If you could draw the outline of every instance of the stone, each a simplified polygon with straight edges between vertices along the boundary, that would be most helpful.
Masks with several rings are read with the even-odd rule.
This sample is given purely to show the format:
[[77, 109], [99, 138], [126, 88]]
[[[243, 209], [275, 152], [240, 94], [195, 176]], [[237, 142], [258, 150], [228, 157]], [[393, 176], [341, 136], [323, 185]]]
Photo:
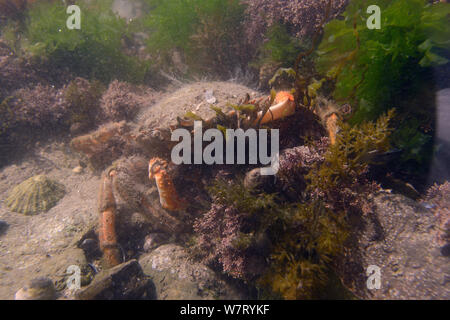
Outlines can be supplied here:
[[83, 171], [83, 167], [79, 166], [76, 167], [71, 171], [76, 174], [81, 174]]
[[213, 92], [213, 90], [208, 90], [206, 91], [204, 96], [207, 103], [211, 104], [215, 104], [217, 101], [218, 100], [214, 97]]
[[149, 233], [145, 238], [144, 242], [143, 249], [145, 252], [149, 252], [161, 245], [168, 240], [168, 236], [166, 234], [162, 233]]
[[56, 290], [52, 280], [45, 277], [35, 278], [35, 279], [31, 280], [30, 284], [20, 289], [15, 295], [15, 300], [55, 300], [57, 297]]
[[256, 168], [246, 173], [244, 181], [244, 185], [246, 189], [256, 192], [260, 191], [259, 192], [271, 190], [273, 186], [274, 182], [274, 176], [272, 175], [262, 175], [261, 172], [261, 168]]
[[156, 298], [159, 300], [195, 300], [228, 299], [245, 299], [246, 295], [223, 280], [212, 270], [203, 264], [192, 261], [186, 250], [181, 246], [174, 244], [165, 244], [152, 251], [151, 253], [142, 255], [139, 260], [139, 262], [145, 274], [151, 277], [155, 286], [156, 292]]
[[151, 281], [149, 279], [143, 272], [142, 268], [136, 260], [131, 260], [104, 271], [103, 271], [96, 276], [90, 285], [78, 291], [75, 295], [75, 299], [86, 300], [107, 300], [130, 299], [152, 299], [155, 297], [154, 288]]
[[[339, 259], [335, 268], [345, 286], [361, 299], [450, 299], [449, 285], [450, 281], [450, 260], [437, 241], [438, 227], [438, 221], [432, 210], [404, 196], [385, 192], [373, 196], [374, 212], [365, 216], [350, 217], [350, 228], [353, 232], [348, 240], [348, 245], [343, 256]], [[369, 289], [367, 283], [368, 278], [367, 271], [369, 266], [379, 267], [380, 273], [380, 289]]]

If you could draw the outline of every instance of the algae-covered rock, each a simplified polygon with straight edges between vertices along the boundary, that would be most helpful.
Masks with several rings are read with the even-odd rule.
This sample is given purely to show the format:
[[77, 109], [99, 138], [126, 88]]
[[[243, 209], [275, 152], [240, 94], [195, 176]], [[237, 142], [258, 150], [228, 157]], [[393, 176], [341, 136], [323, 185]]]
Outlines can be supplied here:
[[145, 274], [151, 277], [155, 286], [157, 300], [203, 300], [220, 299], [239, 300], [248, 298], [246, 292], [227, 283], [211, 269], [204, 264], [193, 261], [189, 258], [188, 252], [182, 247], [175, 244], [167, 244], [161, 246], [149, 253], [140, 257], [139, 262]]
[[57, 204], [57, 202], [66, 195], [64, 186], [57, 182], [50, 179], [44, 175], [38, 175], [33, 177], [32, 177], [13, 188], [6, 200], [6, 204], [10, 209], [12, 211], [29, 215], [34, 215], [47, 211]]
[[[358, 297], [364, 299], [412, 300], [417, 299], [449, 299], [450, 260], [437, 240], [439, 233], [439, 222], [433, 211], [418, 203], [401, 195], [385, 193], [380, 193], [374, 196], [374, 213], [352, 218], [351, 229], [353, 233], [348, 241], [349, 246], [336, 266], [336, 270], [342, 279], [344, 284]], [[368, 283], [370, 272], [367, 271], [369, 266], [375, 266], [379, 268], [379, 288], [369, 289]]]
[[55, 287], [52, 280], [48, 278], [43, 277], [39, 278], [36, 278], [31, 281], [30, 284], [20, 289], [15, 295], [15, 300], [55, 300], [57, 295]]

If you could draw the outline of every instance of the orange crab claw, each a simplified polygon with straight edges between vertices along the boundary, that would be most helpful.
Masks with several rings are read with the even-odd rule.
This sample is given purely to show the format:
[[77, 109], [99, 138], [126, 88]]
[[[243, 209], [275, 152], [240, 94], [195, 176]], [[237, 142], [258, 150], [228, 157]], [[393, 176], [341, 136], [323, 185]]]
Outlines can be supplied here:
[[171, 176], [167, 171], [168, 165], [167, 161], [157, 157], [150, 159], [149, 166], [149, 179], [155, 179], [159, 194], [161, 206], [167, 210], [176, 211], [183, 209], [185, 206], [184, 202], [180, 199], [176, 190]]
[[279, 119], [284, 117], [289, 116], [295, 113], [295, 107], [294, 98], [292, 94], [286, 91], [281, 91], [277, 93], [277, 94], [274, 100], [275, 105], [271, 106], [264, 116], [262, 111], [259, 112], [256, 120], [255, 124], [259, 122], [260, 118], [262, 117], [260, 124], [262, 124]]
[[336, 137], [338, 129], [338, 117], [336, 113], [332, 113], [326, 120], [326, 128], [328, 132], [330, 140], [331, 145], [334, 145], [336, 141]]

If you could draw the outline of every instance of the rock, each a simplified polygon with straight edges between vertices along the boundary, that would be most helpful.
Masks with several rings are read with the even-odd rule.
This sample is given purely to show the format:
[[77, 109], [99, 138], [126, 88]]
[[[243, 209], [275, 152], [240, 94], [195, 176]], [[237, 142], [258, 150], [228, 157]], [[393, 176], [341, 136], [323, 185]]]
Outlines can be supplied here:
[[15, 300], [55, 300], [57, 296], [55, 287], [51, 279], [43, 277], [39, 278], [36, 278], [31, 281], [30, 284], [20, 289], [15, 295]]
[[435, 182], [442, 183], [447, 180], [450, 180], [450, 127], [448, 124], [450, 121], [450, 108], [448, 107], [450, 104], [450, 88], [446, 88], [436, 92], [436, 119], [437, 123], [435, 127], [436, 132], [434, 145], [438, 146], [433, 154], [433, 159], [429, 175], [428, 176], [428, 182], [432, 183]]
[[75, 298], [83, 300], [105, 300], [128, 299], [152, 299], [155, 297], [154, 288], [151, 282], [144, 274], [140, 265], [136, 260], [131, 260], [102, 272], [96, 276], [94, 280], [90, 285], [76, 293]]
[[270, 88], [269, 84], [269, 80], [271, 80], [275, 73], [281, 66], [281, 64], [273, 62], [269, 62], [271, 63], [267, 63], [262, 66], [261, 67], [259, 71], [259, 84], [258, 89], [263, 90], [269, 90]]
[[168, 238], [166, 234], [162, 233], [151, 233], [145, 237], [144, 244], [143, 248], [145, 252], [149, 252], [156, 248], [168, 240]]
[[213, 270], [200, 263], [193, 262], [184, 248], [174, 244], [167, 244], [159, 247], [150, 253], [142, 256], [139, 260], [145, 274], [151, 277], [155, 286], [158, 300], [199, 300], [222, 299], [245, 299], [245, 295], [241, 293], [216, 275]]
[[1, 236], [4, 232], [5, 233], [9, 226], [7, 222], [3, 220], [0, 220], [0, 234]]
[[[359, 297], [365, 299], [450, 299], [449, 287], [450, 279], [450, 261], [437, 241], [438, 227], [438, 221], [432, 211], [412, 200], [400, 195], [382, 193], [374, 196], [374, 204], [375, 208], [373, 214], [360, 217], [352, 217], [350, 229], [355, 230], [348, 241], [349, 245], [344, 255], [337, 264], [336, 269], [346, 287]], [[368, 277], [366, 273], [369, 266], [375, 266], [380, 268], [381, 288], [369, 290], [367, 284]]]
[[101, 252], [99, 246], [98, 239], [94, 239], [90, 238], [91, 239], [86, 239], [82, 241], [79, 247], [83, 250], [86, 256], [86, 258], [92, 260], [92, 257], [99, 257], [101, 256]]
[[274, 180], [274, 176], [272, 175], [262, 175], [261, 172], [261, 168], [256, 168], [246, 173], [244, 181], [244, 186], [249, 190], [256, 192], [268, 191], [269, 190], [273, 187]]
[[143, 3], [140, 1], [117, 0], [113, 1], [112, 8], [113, 12], [115, 12], [118, 16], [127, 20], [128, 21], [130, 21], [140, 17], [141, 16], [143, 11], [142, 6], [143, 8]]
[[76, 174], [81, 174], [83, 171], [83, 167], [79, 166], [76, 167], [71, 171]]
[[214, 97], [213, 92], [213, 90], [208, 90], [206, 91], [204, 96], [207, 103], [211, 104], [215, 104], [217, 101], [218, 100]]
[[46, 212], [56, 205], [59, 200], [63, 198], [65, 194], [65, 190], [64, 186], [57, 182], [50, 179], [44, 175], [37, 175], [26, 180], [12, 189], [6, 201], [7, 206], [9, 207], [11, 211], [21, 213], [28, 215], [34, 215], [42, 212]]

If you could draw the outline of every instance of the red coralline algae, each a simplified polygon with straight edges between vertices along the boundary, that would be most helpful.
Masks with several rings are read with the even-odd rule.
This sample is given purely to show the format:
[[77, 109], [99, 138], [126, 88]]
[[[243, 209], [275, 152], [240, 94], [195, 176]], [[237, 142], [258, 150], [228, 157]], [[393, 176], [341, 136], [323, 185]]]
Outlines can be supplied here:
[[424, 200], [423, 201], [427, 203], [431, 206], [438, 220], [439, 227], [438, 234], [438, 242], [441, 246], [450, 243], [450, 182], [446, 181], [446, 182], [440, 185], [435, 184], [434, 186], [430, 187]]
[[39, 79], [35, 73], [26, 62], [21, 62], [14, 53], [4, 42], [0, 40], [0, 102], [12, 94], [12, 92], [21, 88], [28, 87], [32, 84], [39, 82]]
[[201, 219], [197, 219], [194, 225], [194, 229], [198, 235], [198, 246], [202, 251], [208, 254], [204, 257], [204, 261], [209, 264], [213, 264], [219, 262], [224, 272], [235, 278], [244, 278], [248, 271], [246, 267], [246, 262], [249, 257], [247, 257], [245, 251], [237, 249], [234, 243], [238, 239], [242, 225], [242, 217], [235, 208], [215, 203], [212, 203], [211, 208]]
[[[291, 0], [287, 1], [283, 0], [242, 0], [247, 6], [248, 18], [246, 24], [247, 35], [250, 43], [259, 42], [264, 39], [264, 35], [268, 27], [278, 23], [286, 24], [289, 28], [294, 36], [301, 38], [312, 35], [324, 20], [329, 0]], [[333, 19], [343, 12], [349, 0], [332, 0], [328, 21]]]
[[153, 89], [149, 88], [137, 87], [128, 83], [115, 80], [116, 81], [111, 82], [107, 90], [104, 94], [101, 100], [101, 107], [103, 115], [108, 121], [112, 121], [131, 120], [144, 105], [150, 105], [156, 101], [158, 94]]
[[300, 197], [300, 193], [304, 191], [307, 185], [307, 181], [305, 181], [305, 176], [311, 169], [314, 164], [318, 164], [324, 162], [324, 155], [329, 145], [328, 138], [324, 137], [309, 146], [304, 145], [286, 149], [281, 152], [279, 162], [280, 165], [277, 177], [280, 181], [284, 191], [294, 190], [294, 192]]
[[33, 88], [26, 88], [17, 90], [13, 94], [13, 98], [8, 101], [8, 104], [14, 113], [13, 125], [20, 125], [31, 126], [39, 128], [50, 128], [59, 124], [62, 119], [66, 116], [67, 110], [62, 89], [56, 89], [52, 86], [38, 84], [38, 85]]

